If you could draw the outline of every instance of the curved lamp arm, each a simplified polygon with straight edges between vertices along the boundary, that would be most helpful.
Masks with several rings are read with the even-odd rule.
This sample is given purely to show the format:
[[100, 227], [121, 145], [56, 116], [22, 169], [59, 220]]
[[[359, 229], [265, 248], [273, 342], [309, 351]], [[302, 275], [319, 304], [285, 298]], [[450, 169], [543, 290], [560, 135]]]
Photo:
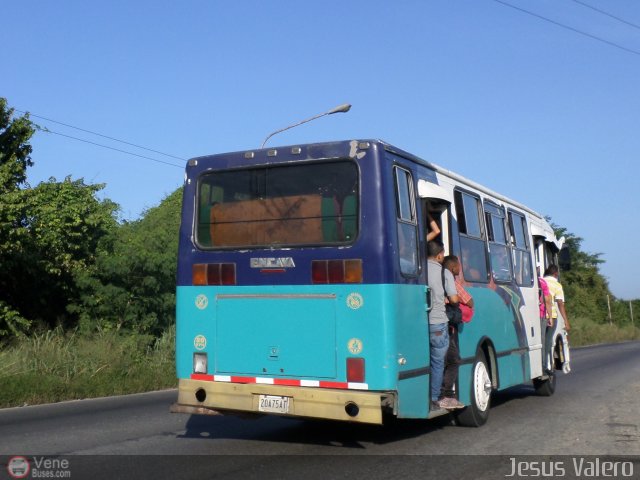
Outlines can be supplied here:
[[351, 104], [342, 104], [326, 112], [317, 115], [281, 129], [275, 131], [268, 135], [262, 143], [261, 148], [263, 148], [267, 141], [273, 136], [279, 133], [324, 116], [329, 115], [336, 113], [345, 113], [349, 111], [351, 107]]

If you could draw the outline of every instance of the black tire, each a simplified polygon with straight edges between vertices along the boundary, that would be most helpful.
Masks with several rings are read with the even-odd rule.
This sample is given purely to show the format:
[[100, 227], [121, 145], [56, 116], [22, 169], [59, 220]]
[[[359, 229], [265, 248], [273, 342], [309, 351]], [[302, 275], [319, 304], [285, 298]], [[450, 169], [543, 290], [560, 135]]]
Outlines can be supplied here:
[[533, 383], [536, 393], [541, 396], [550, 396], [554, 394], [556, 386], [556, 377], [555, 373], [550, 373], [546, 379], [534, 379]]
[[473, 364], [470, 389], [470, 394], [471, 404], [464, 409], [456, 413], [456, 424], [469, 427], [479, 427], [485, 424], [489, 416], [491, 395], [492, 391], [492, 384], [486, 359], [483, 353], [479, 352], [476, 356]]

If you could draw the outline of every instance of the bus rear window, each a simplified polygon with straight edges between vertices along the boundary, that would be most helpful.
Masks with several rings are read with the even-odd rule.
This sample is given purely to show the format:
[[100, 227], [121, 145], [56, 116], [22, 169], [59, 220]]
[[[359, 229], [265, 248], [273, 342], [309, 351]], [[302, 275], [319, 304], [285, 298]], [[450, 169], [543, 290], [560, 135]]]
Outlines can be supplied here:
[[264, 167], [206, 173], [200, 179], [198, 189], [198, 203], [196, 241], [201, 248], [230, 248], [338, 244], [350, 244], [358, 234], [358, 168], [351, 160], [319, 163]]

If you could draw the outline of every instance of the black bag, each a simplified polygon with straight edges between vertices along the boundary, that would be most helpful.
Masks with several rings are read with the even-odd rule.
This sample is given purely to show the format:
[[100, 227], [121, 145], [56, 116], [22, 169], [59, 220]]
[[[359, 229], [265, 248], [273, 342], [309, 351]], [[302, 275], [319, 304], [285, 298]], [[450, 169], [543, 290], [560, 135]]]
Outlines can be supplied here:
[[446, 312], [450, 325], [457, 326], [463, 323], [462, 318], [462, 313], [460, 308], [458, 304], [446, 304], [445, 306]]
[[[458, 304], [447, 303], [445, 306], [446, 313], [448, 320], [449, 325], [456, 326], [463, 324], [462, 317], [462, 312]], [[443, 290], [446, 298], [447, 297], [446, 292], [444, 274], [444, 267], [442, 267], [441, 274]]]

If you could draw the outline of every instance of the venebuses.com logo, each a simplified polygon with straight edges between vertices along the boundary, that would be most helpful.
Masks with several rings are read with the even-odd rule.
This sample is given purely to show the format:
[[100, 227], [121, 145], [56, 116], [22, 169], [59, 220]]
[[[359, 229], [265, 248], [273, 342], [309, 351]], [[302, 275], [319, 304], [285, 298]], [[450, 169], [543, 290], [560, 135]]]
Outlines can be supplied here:
[[14, 456], [9, 458], [6, 468], [10, 478], [19, 479], [23, 479], [28, 477], [33, 478], [71, 478], [70, 463], [69, 459], [58, 458], [39, 457], [35, 456], [30, 459], [24, 456]]

